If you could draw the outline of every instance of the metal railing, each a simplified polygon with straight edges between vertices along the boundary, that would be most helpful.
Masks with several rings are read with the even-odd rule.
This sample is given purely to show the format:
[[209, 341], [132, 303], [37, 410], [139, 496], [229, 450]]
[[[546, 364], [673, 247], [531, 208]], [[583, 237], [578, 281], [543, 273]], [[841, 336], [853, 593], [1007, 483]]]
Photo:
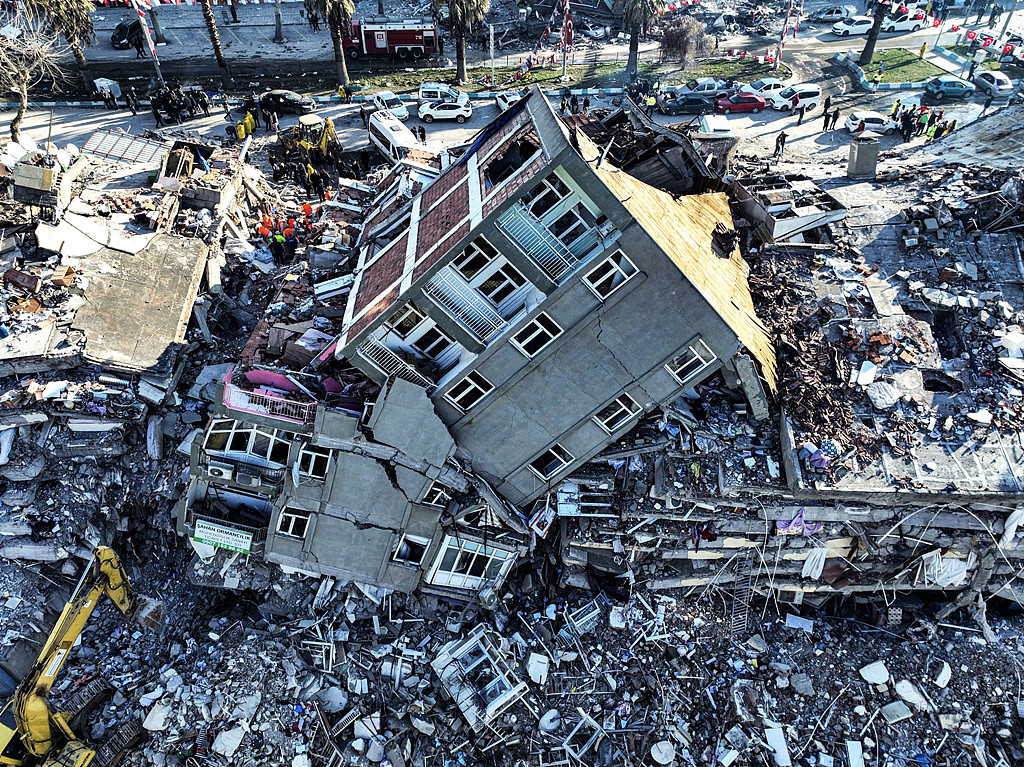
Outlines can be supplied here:
[[421, 386], [430, 391], [434, 388], [434, 383], [382, 343], [374, 339], [367, 339], [358, 349], [359, 354], [371, 364], [382, 372], [389, 376], [394, 376]]
[[230, 383], [225, 383], [222, 403], [226, 407], [238, 411], [271, 417], [295, 423], [309, 424], [314, 422], [317, 409], [317, 402], [298, 402], [281, 397], [277, 397], [244, 390]]
[[266, 542], [268, 533], [268, 529], [264, 527], [257, 528], [210, 516], [199, 514], [190, 509], [186, 515], [186, 523], [193, 531], [197, 521], [203, 521], [212, 524], [233, 529], [243, 533], [252, 534], [253, 544]]
[[514, 242], [553, 280], [557, 282], [577, 265], [580, 259], [541, 222], [521, 204], [511, 208], [500, 216], [497, 223], [499, 228]]
[[507, 324], [503, 317], [459, 275], [449, 265], [440, 270], [424, 287], [423, 291], [427, 296], [461, 323], [481, 341], [486, 342], [500, 331]]

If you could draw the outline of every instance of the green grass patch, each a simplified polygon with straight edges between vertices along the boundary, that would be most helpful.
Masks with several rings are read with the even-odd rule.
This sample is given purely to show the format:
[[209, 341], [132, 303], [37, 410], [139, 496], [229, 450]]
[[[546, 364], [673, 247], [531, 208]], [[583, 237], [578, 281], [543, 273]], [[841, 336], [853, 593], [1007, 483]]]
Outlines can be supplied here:
[[901, 48], [876, 51], [870, 64], [863, 67], [865, 76], [869, 82], [873, 82], [880, 63], [886, 64], [880, 80], [881, 83], [921, 82], [933, 76], [945, 74], [944, 70], [918, 57], [917, 53]]
[[[988, 70], [1001, 72], [1011, 79], [1019, 79], [1024, 78], [1024, 66], [1011, 63], [1001, 63], [991, 56], [981, 62], [981, 66]], [[946, 46], [946, 49], [963, 57], [969, 59], [973, 59], [974, 52], [971, 52], [968, 45], [954, 45], [952, 46]]]

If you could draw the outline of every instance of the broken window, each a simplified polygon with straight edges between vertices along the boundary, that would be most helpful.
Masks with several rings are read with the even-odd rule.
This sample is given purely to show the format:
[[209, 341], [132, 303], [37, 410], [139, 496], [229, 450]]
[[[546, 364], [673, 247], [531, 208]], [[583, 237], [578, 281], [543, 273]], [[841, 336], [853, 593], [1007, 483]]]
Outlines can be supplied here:
[[616, 251], [584, 276], [584, 281], [597, 297], [603, 300], [610, 296], [631, 278], [637, 274], [637, 269], [627, 256], [620, 251]]
[[407, 305], [394, 314], [388, 321], [387, 324], [396, 334], [402, 338], [407, 338], [412, 331], [427, 317], [411, 304]]
[[[527, 284], [526, 278], [483, 237], [477, 237], [452, 264], [456, 271], [466, 279], [467, 283], [485, 297], [499, 310], [505, 309], [503, 303], [515, 294], [517, 290]], [[523, 302], [519, 301], [516, 309], [520, 308]]]
[[281, 535], [302, 539], [304, 539], [309, 525], [310, 512], [290, 507], [285, 507], [281, 512], [279, 517], [277, 531]]
[[574, 456], [560, 444], [556, 443], [530, 463], [530, 469], [543, 479], [549, 479], [557, 474], [574, 460]]
[[209, 452], [229, 454], [231, 453], [244, 454], [244, 461], [258, 465], [273, 464], [281, 466], [287, 465], [291, 434], [280, 430], [253, 426], [229, 419], [220, 419], [212, 422], [206, 436], [204, 447]]
[[534, 357], [562, 333], [562, 329], [547, 313], [541, 313], [512, 337], [512, 344], [529, 358]]
[[666, 369], [681, 385], [685, 385], [697, 375], [711, 365], [717, 358], [713, 351], [709, 348], [703, 340], [698, 338], [694, 343], [690, 345], [685, 353], [675, 358], [666, 365]]
[[444, 507], [451, 498], [451, 489], [438, 481], [434, 481], [427, 491], [422, 501], [422, 504], [440, 507]]
[[482, 236], [476, 238], [453, 263], [454, 268], [468, 281], [472, 280], [480, 271], [500, 255], [496, 248]]
[[590, 231], [592, 225], [585, 220], [583, 213], [586, 209], [580, 205], [576, 205], [556, 219], [551, 226], [552, 233], [560, 240], [568, 246]]
[[411, 535], [403, 534], [398, 543], [392, 555], [392, 561], [406, 566], [417, 567], [422, 566], [430, 543], [430, 539]]
[[428, 580], [431, 584], [463, 589], [477, 590], [488, 584], [495, 585], [506, 575], [516, 557], [516, 552], [487, 545], [481, 541], [446, 535], [438, 554], [434, 559], [434, 564], [428, 576]]
[[299, 456], [299, 474], [308, 478], [322, 480], [326, 478], [331, 455], [331, 450], [307, 444], [301, 450]]
[[540, 218], [571, 194], [571, 190], [556, 174], [552, 174], [531, 190], [525, 198], [529, 210], [535, 217]]
[[495, 388], [483, 375], [476, 371], [472, 371], [460, 381], [453, 385], [446, 396], [449, 401], [464, 412], [469, 410], [491, 391]]
[[606, 431], [610, 434], [618, 429], [642, 411], [642, 407], [628, 394], [624, 393], [602, 409], [594, 416], [594, 420]]
[[520, 135], [507, 143], [505, 151], [487, 164], [484, 173], [487, 190], [492, 188], [511, 176], [522, 167], [540, 151], [539, 143], [534, 135]]
[[411, 342], [411, 345], [425, 356], [436, 361], [446, 351], [454, 344], [454, 341], [443, 333], [437, 326], [433, 326], [428, 328], [421, 333], [416, 340]]

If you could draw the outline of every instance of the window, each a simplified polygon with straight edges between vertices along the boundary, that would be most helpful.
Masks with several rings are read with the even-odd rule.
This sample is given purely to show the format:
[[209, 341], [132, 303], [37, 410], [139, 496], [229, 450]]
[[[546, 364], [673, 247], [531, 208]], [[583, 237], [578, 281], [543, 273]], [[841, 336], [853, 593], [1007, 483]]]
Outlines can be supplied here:
[[571, 194], [569, 187], [556, 175], [552, 174], [531, 190], [527, 196], [529, 210], [536, 218], [541, 218], [556, 205]]
[[417, 567], [422, 566], [431, 539], [403, 534], [398, 543], [391, 557], [393, 562], [406, 566]]
[[594, 420], [606, 431], [611, 434], [643, 410], [641, 406], [629, 395], [625, 393], [618, 397], [602, 409], [594, 416]]
[[395, 333], [402, 338], [406, 338], [425, 318], [425, 315], [417, 309], [412, 304], [408, 304], [397, 312], [389, 319], [387, 323]]
[[281, 512], [279, 517], [277, 531], [281, 535], [302, 539], [304, 539], [309, 525], [310, 513], [306, 511], [290, 507], [285, 507]]
[[412, 346], [426, 356], [435, 361], [455, 342], [435, 326], [429, 328], [418, 337], [415, 341], [411, 342]]
[[496, 584], [506, 575], [515, 559], [516, 552], [486, 545], [481, 541], [447, 535], [444, 540], [427, 579], [431, 584], [466, 589], [478, 589], [489, 583]]
[[529, 134], [520, 136], [507, 143], [507, 148], [501, 155], [490, 161], [486, 167], [484, 174], [487, 189], [494, 187], [511, 176], [518, 170], [540, 150], [539, 143], [535, 135]]
[[574, 456], [559, 444], [555, 444], [530, 463], [530, 467], [541, 479], [549, 479], [558, 473], [574, 460]]
[[464, 412], [469, 410], [491, 391], [495, 388], [483, 375], [476, 371], [472, 371], [464, 378], [453, 386], [446, 395], [449, 401]]
[[666, 365], [666, 369], [683, 386], [696, 375], [711, 365], [718, 358], [701, 339], [697, 339], [694, 343], [690, 345], [685, 353], [675, 358]]
[[545, 313], [541, 313], [512, 337], [512, 344], [529, 358], [534, 357], [563, 332], [559, 325]]
[[602, 300], [607, 298], [637, 273], [637, 269], [629, 259], [620, 251], [616, 251], [584, 276], [584, 281], [593, 292]]
[[299, 453], [299, 474], [309, 478], [321, 480], [326, 478], [332, 451], [328, 449], [306, 444]]
[[451, 498], [451, 489], [436, 480], [428, 489], [422, 501], [422, 504], [440, 507], [444, 507]]
[[519, 288], [526, 284], [526, 279], [510, 263], [506, 262], [494, 269], [491, 274], [481, 281], [478, 290], [497, 307], [504, 301], [508, 298]]
[[577, 205], [566, 212], [551, 225], [551, 231], [557, 238], [567, 245], [571, 244], [588, 232], [590, 228], [589, 224], [583, 220], [580, 210], [581, 206]]
[[496, 248], [483, 237], [477, 237], [453, 263], [454, 268], [468, 281], [473, 279], [478, 273], [500, 255]]
[[280, 430], [262, 427], [250, 426], [238, 421], [226, 419], [212, 421], [205, 439], [204, 447], [207, 451], [227, 454], [232, 453], [244, 454], [247, 462], [261, 465], [266, 464], [287, 465], [291, 434]]

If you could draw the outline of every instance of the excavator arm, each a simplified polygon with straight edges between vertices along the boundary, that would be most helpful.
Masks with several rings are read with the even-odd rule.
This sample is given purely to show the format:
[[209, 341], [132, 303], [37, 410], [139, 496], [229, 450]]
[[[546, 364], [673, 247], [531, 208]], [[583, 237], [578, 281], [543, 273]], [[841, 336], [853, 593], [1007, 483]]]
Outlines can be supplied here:
[[35, 663], [15, 692], [12, 702], [4, 713], [13, 709], [18, 734], [27, 752], [37, 758], [46, 757], [55, 748], [57, 738], [70, 743], [78, 740], [62, 715], [51, 710], [48, 701], [48, 695], [58, 674], [102, 596], [106, 595], [124, 616], [152, 626], [159, 625], [161, 609], [159, 605], [134, 594], [117, 556], [109, 547], [97, 547], [91, 563], [85, 571], [41, 650]]

